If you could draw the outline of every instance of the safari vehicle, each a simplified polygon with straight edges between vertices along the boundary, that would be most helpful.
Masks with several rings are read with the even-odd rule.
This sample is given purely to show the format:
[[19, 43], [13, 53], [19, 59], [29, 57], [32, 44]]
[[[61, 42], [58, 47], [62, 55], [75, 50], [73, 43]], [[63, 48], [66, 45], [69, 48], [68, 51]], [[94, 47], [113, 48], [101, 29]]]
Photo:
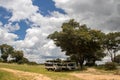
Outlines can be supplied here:
[[76, 63], [74, 62], [65, 62], [63, 63], [62, 64], [62, 70], [73, 70], [77, 69]]
[[73, 70], [77, 69], [76, 63], [75, 62], [71, 62], [61, 61], [46, 61], [45, 66], [45, 67], [49, 72], [49, 70], [56, 71], [69, 70]]
[[54, 71], [58, 71], [62, 70], [62, 64], [59, 62], [47, 61], [45, 64], [45, 68], [49, 71], [50, 70]]

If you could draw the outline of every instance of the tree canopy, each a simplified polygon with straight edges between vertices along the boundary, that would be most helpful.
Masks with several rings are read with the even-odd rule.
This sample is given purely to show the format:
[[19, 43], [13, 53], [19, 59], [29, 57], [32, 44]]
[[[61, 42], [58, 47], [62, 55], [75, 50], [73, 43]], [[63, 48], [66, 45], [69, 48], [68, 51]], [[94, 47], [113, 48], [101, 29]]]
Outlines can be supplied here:
[[11, 54], [12, 54], [14, 50], [12, 46], [5, 44], [1, 45], [0, 46], [1, 53], [1, 57], [5, 63], [6, 61], [7, 63], [7, 59], [10, 53]]
[[1, 46], [0, 44], [1, 57], [2, 61], [5, 62], [9, 62], [11, 60], [8, 60], [9, 55], [11, 59], [12, 58], [11, 62], [12, 60], [12, 62], [21, 63], [28, 62], [27, 58], [24, 58], [24, 56], [23, 51], [16, 50], [11, 46], [6, 44], [2, 44]]
[[104, 44], [105, 46], [107, 55], [110, 56], [112, 62], [114, 62], [115, 58], [115, 56], [119, 55], [117, 53], [120, 49], [120, 32], [111, 32], [113, 33], [108, 33], [105, 38]]
[[52, 39], [55, 42], [56, 46], [60, 47], [62, 51], [64, 51], [66, 54], [67, 55], [73, 58], [80, 64], [81, 67], [81, 69], [85, 60], [89, 62], [90, 60], [94, 60], [93, 62], [97, 61], [95, 60], [100, 60], [103, 56], [104, 58], [103, 48], [102, 49], [103, 38], [105, 34], [102, 32], [101, 31], [88, 28], [86, 25], [81, 25], [77, 22], [72, 19], [69, 22], [63, 23], [61, 27], [62, 29], [62, 30], [58, 32], [59, 31], [56, 31], [48, 36], [48, 38]]

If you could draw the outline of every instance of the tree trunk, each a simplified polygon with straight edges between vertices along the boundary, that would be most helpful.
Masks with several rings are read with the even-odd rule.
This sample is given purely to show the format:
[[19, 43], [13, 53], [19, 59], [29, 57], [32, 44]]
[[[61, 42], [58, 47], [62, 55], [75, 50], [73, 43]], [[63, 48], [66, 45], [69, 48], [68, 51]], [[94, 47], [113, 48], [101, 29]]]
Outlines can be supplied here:
[[80, 68], [83, 69], [84, 58], [82, 59], [80, 59], [79, 62]]

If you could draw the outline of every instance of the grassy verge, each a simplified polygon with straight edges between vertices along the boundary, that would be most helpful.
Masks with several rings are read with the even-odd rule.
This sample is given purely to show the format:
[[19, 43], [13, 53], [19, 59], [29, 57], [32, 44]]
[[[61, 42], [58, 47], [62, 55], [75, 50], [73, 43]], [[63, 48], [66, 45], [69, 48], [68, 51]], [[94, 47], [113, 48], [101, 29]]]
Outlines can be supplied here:
[[4, 71], [0, 70], [0, 80], [25, 80], [25, 79], [18, 77], [17, 78], [14, 74]]
[[[32, 72], [39, 73], [45, 75], [49, 77], [53, 80], [80, 80], [80, 79], [74, 76], [69, 75], [69, 73], [73, 73], [71, 72], [59, 72], [47, 71], [46, 68], [45, 70], [43, 65], [29, 65], [23, 64], [25, 65], [10, 64], [0, 63], [0, 67], [3, 68], [4, 67], [5, 68], [9, 68], [23, 71]], [[14, 80], [14, 79], [13, 78], [13, 80]]]

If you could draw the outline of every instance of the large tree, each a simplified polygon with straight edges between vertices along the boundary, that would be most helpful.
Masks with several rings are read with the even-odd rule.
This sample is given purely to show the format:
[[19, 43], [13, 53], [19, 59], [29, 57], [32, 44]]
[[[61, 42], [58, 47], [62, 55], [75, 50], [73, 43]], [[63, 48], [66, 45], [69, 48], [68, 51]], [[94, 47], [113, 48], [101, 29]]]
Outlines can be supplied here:
[[[88, 59], [87, 55], [88, 56], [92, 58], [94, 57], [94, 61], [95, 59], [96, 61], [95, 57], [96, 59], [98, 55], [97, 54], [99, 53], [95, 54], [97, 53], [95, 52], [99, 52], [97, 51], [102, 49], [102, 40], [104, 36], [104, 32], [103, 34], [102, 32], [97, 30], [93, 30], [89, 28], [88, 29], [86, 25], [79, 25], [79, 23], [74, 21], [73, 19], [68, 22], [64, 23], [63, 22], [62, 28], [61, 26], [62, 30], [58, 32], [56, 31], [52, 34], [51, 34], [47, 37], [51, 39], [55, 42], [56, 46], [60, 47], [66, 54], [67, 55], [74, 58], [80, 65], [82, 69], [83, 64], [85, 60], [89, 60]], [[100, 54], [99, 55], [103, 55], [102, 53]]]
[[108, 33], [105, 38], [104, 45], [105, 43], [106, 52], [108, 56], [110, 56], [112, 62], [116, 61], [115, 60], [115, 56], [117, 56], [117, 53], [120, 49], [120, 32], [111, 32], [113, 33]]

